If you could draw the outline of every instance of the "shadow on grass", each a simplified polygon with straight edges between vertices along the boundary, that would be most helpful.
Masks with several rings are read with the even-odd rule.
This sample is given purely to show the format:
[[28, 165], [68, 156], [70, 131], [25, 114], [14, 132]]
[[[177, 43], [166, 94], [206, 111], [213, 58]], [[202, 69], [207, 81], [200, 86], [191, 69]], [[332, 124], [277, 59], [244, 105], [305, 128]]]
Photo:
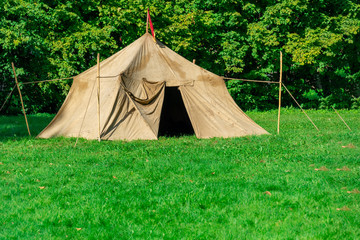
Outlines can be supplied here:
[[[20, 116], [0, 116], [0, 142], [2, 142], [10, 139], [29, 138], [29, 135], [27, 130], [26, 123], [24, 117], [19, 115]], [[50, 123], [54, 116], [55, 115], [49, 114], [37, 114], [33, 115], [27, 115], [30, 130], [32, 139], [34, 138]]]

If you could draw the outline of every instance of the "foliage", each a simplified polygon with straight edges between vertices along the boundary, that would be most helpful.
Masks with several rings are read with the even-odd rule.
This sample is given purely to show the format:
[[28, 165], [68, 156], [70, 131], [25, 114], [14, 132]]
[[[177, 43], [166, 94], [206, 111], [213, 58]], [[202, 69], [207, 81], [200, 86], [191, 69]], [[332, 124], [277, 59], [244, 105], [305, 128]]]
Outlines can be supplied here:
[[229, 92], [232, 96], [235, 101], [244, 109], [268, 110], [272, 109], [276, 104], [278, 100], [277, 98], [278, 90], [273, 84], [251, 83], [246, 82], [241, 84], [237, 81], [231, 80], [227, 82], [227, 86], [229, 90]]
[[[360, 67], [359, 62], [360, 36], [360, 5], [356, 0], [335, 1], [287, 0], [281, 1], [215, 0], [176, 1], [158, 0], [154, 1], [142, 0], [129, 1], [121, 0], [88, 0], [70, 1], [28, 0], [10, 0], [0, 2], [0, 99], [4, 99], [13, 84], [13, 79], [10, 62], [15, 63], [19, 80], [23, 82], [74, 76], [95, 64], [96, 53], [100, 52], [102, 60], [107, 58], [145, 33], [146, 9], [150, 8], [157, 38], [191, 61], [195, 58], [197, 64], [219, 75], [228, 77], [269, 80], [277, 81], [279, 77], [279, 52], [282, 51], [284, 56], [284, 82], [293, 92], [300, 102], [308, 102], [308, 91], [314, 91], [325, 100], [305, 105], [317, 108], [327, 104], [325, 98], [342, 99], [344, 103], [335, 103], [344, 108], [351, 108], [351, 98], [360, 97]], [[70, 87], [71, 81], [28, 85], [23, 87], [26, 108], [28, 112], [56, 112]], [[231, 81], [228, 85], [230, 92], [240, 106], [245, 109], [267, 109], [276, 107], [277, 85], [265, 86]], [[7, 104], [7, 113], [19, 113], [16, 97], [12, 97], [12, 104]], [[284, 105], [292, 105], [292, 100], [285, 94]]]
[[350, 108], [355, 109], [360, 109], [360, 97], [356, 98], [353, 98], [352, 101], [352, 107]]
[[[97, 3], [92, 1], [68, 1], [64, 3], [49, 1], [35, 1], [11, 0], [2, 2], [0, 24], [0, 47], [1, 51], [0, 62], [0, 75], [6, 80], [3, 84], [6, 90], [13, 86], [13, 77], [10, 63], [14, 61], [19, 82], [24, 82], [74, 76], [93, 64], [97, 52], [109, 54], [115, 47], [115, 41], [110, 38], [111, 26], [100, 27], [91, 22], [92, 13], [97, 7]], [[28, 112], [56, 112], [68, 92], [71, 81], [62, 81], [64, 82], [38, 84], [22, 86], [25, 106]], [[14, 103], [8, 112], [15, 112]], [[89, 22], [84, 20], [89, 17]]]
[[316, 108], [320, 105], [319, 104], [321, 98], [319, 93], [313, 89], [309, 89], [309, 90], [303, 93], [302, 96], [304, 100], [303, 99], [302, 106], [304, 108]]
[[[349, 131], [333, 111], [307, 111], [320, 129], [319, 134], [299, 110], [283, 110], [280, 135], [275, 135], [277, 111], [259, 112], [249, 112], [249, 116], [274, 135], [269, 135], [224, 139], [197, 139], [193, 136], [174, 138], [162, 138], [158, 141], [105, 141], [99, 142], [80, 139], [75, 149], [73, 138], [40, 139], [26, 137], [27, 132], [22, 116], [14, 117], [0, 116], [0, 216], [1, 222], [0, 235], [2, 239], [218, 239], [360, 239], [359, 201], [360, 153], [359, 111], [338, 111], [354, 131]], [[34, 136], [50, 121], [53, 115], [29, 115], [30, 126]]]

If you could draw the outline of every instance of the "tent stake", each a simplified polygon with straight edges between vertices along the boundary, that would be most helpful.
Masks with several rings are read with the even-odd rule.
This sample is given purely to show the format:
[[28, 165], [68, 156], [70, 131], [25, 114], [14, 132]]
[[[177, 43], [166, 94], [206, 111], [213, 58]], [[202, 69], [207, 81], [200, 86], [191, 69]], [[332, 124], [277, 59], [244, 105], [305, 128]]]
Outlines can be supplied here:
[[22, 106], [22, 108], [25, 120], [27, 127], [27, 129], [28, 131], [30, 137], [31, 135], [28, 122], [27, 119], [27, 118], [24, 106], [21, 92], [19, 86], [16, 74], [15, 69], [14, 63], [12, 61], [12, 67], [14, 75], [15, 80], [19, 94]]
[[332, 108], [339, 117], [347, 127], [351, 132], [352, 130], [351, 129], [345, 121], [336, 110], [335, 108], [331, 106]]
[[101, 141], [100, 128], [100, 55], [98, 52], [97, 57], [97, 106], [98, 124], [98, 139], [99, 143]]
[[277, 132], [279, 135], [280, 131], [280, 120], [281, 104], [281, 97], [282, 81], [282, 53], [280, 50], [280, 72], [279, 89], [279, 100], [278, 117]]

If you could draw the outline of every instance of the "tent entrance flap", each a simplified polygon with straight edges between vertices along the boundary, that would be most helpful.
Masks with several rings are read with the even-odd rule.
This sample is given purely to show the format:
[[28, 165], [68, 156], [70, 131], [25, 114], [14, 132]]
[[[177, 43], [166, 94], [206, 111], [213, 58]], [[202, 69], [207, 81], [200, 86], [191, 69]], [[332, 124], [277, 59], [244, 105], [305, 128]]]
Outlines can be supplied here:
[[193, 135], [194, 131], [187, 112], [180, 92], [177, 87], [165, 87], [165, 93], [164, 100], [161, 114], [159, 130], [159, 136], [174, 136], [189, 135]]

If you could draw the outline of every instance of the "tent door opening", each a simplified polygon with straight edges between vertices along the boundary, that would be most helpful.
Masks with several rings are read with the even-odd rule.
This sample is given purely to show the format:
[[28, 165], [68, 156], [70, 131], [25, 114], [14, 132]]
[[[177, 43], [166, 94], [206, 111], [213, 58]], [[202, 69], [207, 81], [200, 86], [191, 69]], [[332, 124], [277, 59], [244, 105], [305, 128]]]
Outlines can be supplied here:
[[190, 135], [195, 134], [190, 120], [187, 112], [180, 92], [177, 87], [166, 87], [165, 90], [164, 100], [161, 115], [160, 121], [159, 132], [158, 136], [173, 136]]

